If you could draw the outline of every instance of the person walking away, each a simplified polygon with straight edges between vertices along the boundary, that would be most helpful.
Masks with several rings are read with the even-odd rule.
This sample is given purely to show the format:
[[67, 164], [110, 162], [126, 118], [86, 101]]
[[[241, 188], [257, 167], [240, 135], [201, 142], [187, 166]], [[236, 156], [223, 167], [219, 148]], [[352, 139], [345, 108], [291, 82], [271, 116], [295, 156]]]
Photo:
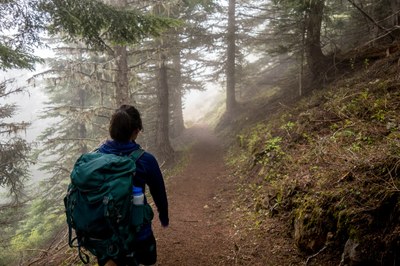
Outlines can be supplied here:
[[[140, 113], [133, 105], [122, 105], [116, 110], [112, 116], [109, 127], [109, 132], [111, 139], [107, 140], [98, 148], [98, 152], [108, 154], [115, 154], [121, 156], [127, 156], [136, 150], [141, 149], [140, 145], [136, 143], [136, 139], [143, 128]], [[160, 168], [156, 159], [152, 154], [145, 152], [136, 160], [136, 173], [133, 179], [133, 185], [142, 189], [144, 194], [146, 185], [148, 186], [158, 212], [158, 216], [162, 226], [165, 227], [169, 226], [168, 204], [164, 181]], [[157, 258], [156, 241], [150, 223], [143, 227], [135, 236], [137, 240], [133, 252], [135, 258], [127, 257], [119, 258], [116, 260], [105, 259], [98, 262], [100, 266], [106, 265], [136, 265], [135, 263], [146, 265], [151, 265], [156, 263]]]

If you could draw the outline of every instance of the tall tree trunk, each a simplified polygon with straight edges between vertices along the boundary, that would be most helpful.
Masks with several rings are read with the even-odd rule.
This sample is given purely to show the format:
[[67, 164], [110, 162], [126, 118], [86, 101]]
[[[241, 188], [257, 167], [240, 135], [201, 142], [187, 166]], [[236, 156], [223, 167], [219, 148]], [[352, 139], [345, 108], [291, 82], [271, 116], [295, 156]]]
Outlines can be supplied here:
[[306, 30], [305, 23], [307, 20], [307, 16], [306, 12], [304, 12], [304, 16], [302, 28], [301, 50], [300, 62], [299, 81], [299, 96], [302, 96], [303, 94], [303, 87], [304, 69], [305, 45], [305, 40]]
[[183, 113], [182, 94], [183, 90], [182, 85], [182, 68], [181, 63], [180, 50], [178, 50], [173, 57], [173, 62], [175, 73], [174, 77], [174, 81], [175, 86], [171, 90], [172, 95], [171, 100], [173, 110], [172, 129], [171, 136], [177, 136], [181, 134], [185, 128], [184, 125]]
[[400, 25], [400, 0], [391, 0], [390, 2], [392, 14], [393, 14], [391, 24], [392, 22], [392, 26], [395, 26]]
[[127, 54], [127, 50], [126, 46], [116, 46], [114, 49], [117, 62], [117, 70], [115, 82], [115, 98], [116, 106], [119, 106], [123, 104], [129, 104], [130, 101], [129, 96], [129, 82], [128, 73], [129, 75], [128, 67]]
[[165, 64], [166, 57], [162, 52], [158, 75], [159, 73], [158, 82], [157, 94], [158, 102], [158, 118], [156, 138], [157, 155], [161, 158], [164, 159], [168, 158], [173, 152], [172, 146], [171, 146], [169, 138], [169, 91], [167, 73], [167, 68]]
[[[86, 143], [82, 140], [85, 139], [87, 136], [87, 132], [86, 125], [84, 122], [80, 122], [78, 128], [79, 132], [78, 130], [79, 138], [81, 139], [80, 144], [80, 151], [81, 153], [85, 153], [88, 152], [88, 148]], [[79, 97], [79, 106], [80, 106], [82, 110], [86, 107], [86, 90], [82, 88], [80, 88], [78, 93]]]
[[321, 75], [321, 71], [326, 67], [326, 58], [322, 51], [321, 44], [321, 30], [322, 22], [324, 7], [324, 0], [311, 0], [307, 2], [308, 6], [306, 14], [306, 32], [305, 47], [308, 65], [314, 80], [318, 79]]
[[[116, 66], [117, 70], [115, 80], [115, 105], [118, 107], [123, 104], [130, 104], [129, 94], [129, 79], [128, 54], [126, 46], [114, 46], [114, 56], [116, 59]], [[121, 8], [127, 8], [128, 5], [127, 0], [117, 0], [115, 1], [109, 1], [115, 6]]]
[[226, 72], [226, 103], [226, 110], [228, 114], [235, 112], [237, 105], [235, 94], [235, 49], [236, 51], [235, 42], [235, 25], [236, 21], [235, 16], [235, 8], [236, 0], [229, 0], [228, 13], [227, 51]]

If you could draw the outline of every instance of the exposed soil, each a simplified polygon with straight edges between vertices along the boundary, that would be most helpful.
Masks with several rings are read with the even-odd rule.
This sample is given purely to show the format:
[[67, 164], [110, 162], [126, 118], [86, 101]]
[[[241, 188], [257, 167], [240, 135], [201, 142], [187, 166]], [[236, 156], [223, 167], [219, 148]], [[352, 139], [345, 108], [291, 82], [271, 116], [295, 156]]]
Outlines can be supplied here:
[[158, 265], [226, 265], [228, 259], [232, 254], [232, 243], [230, 227], [226, 218], [227, 207], [231, 205], [231, 200], [223, 198], [221, 192], [233, 187], [226, 178], [227, 174], [222, 158], [223, 154], [216, 138], [207, 129], [199, 127], [193, 129], [189, 129], [185, 136], [185, 142], [191, 139], [194, 143], [187, 155], [188, 159], [184, 169], [175, 176], [170, 177], [167, 182], [167, 190], [169, 203], [170, 223], [169, 228], [161, 228], [158, 222], [154, 221], [155, 233], [158, 245]]
[[240, 208], [240, 201], [237, 197], [237, 183], [225, 166], [223, 158], [224, 152], [220, 142], [210, 130], [205, 127], [196, 127], [187, 130], [184, 141], [193, 141], [193, 145], [188, 153], [188, 160], [183, 170], [167, 180], [167, 191], [169, 200], [170, 224], [169, 228], [162, 228], [155, 218], [154, 229], [158, 245], [158, 265], [299, 265], [305, 262], [296, 252], [288, 235], [283, 221], [267, 218], [264, 224], [255, 228], [248, 220], [246, 208]]

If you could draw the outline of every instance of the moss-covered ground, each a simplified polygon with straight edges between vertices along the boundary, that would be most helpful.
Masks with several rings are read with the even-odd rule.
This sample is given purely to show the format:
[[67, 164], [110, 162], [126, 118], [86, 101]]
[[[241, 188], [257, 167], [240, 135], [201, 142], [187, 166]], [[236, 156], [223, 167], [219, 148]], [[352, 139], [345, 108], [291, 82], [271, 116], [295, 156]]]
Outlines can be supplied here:
[[218, 128], [220, 135], [233, 137], [234, 141], [230, 145], [227, 162], [239, 179], [239, 193], [248, 195], [245, 201], [237, 202], [238, 208], [245, 208], [250, 220], [249, 227], [256, 227], [264, 222], [266, 217], [284, 217], [296, 247], [307, 255], [315, 254], [324, 249], [320, 256], [331, 256], [339, 264], [345, 244], [348, 240], [355, 241], [364, 263], [372, 265], [390, 265], [399, 260], [400, 239], [400, 77], [399, 54], [394, 54], [352, 72], [323, 88], [314, 90], [311, 94], [296, 101], [286, 102], [280, 97], [264, 98], [264, 113], [254, 109], [244, 108], [230, 126], [223, 125]]

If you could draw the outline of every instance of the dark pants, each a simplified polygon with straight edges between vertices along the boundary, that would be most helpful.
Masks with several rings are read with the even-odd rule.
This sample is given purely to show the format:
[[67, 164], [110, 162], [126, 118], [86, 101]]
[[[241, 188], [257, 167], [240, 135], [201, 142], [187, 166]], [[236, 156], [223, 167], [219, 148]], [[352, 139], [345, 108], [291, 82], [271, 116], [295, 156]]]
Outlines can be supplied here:
[[[119, 266], [135, 266], [139, 264], [147, 265], [151, 265], [156, 263], [157, 259], [156, 242], [153, 233], [149, 237], [136, 243], [134, 249], [133, 256], [127, 256], [112, 260]], [[104, 266], [109, 259], [105, 259], [103, 260], [98, 260], [99, 266]]]

